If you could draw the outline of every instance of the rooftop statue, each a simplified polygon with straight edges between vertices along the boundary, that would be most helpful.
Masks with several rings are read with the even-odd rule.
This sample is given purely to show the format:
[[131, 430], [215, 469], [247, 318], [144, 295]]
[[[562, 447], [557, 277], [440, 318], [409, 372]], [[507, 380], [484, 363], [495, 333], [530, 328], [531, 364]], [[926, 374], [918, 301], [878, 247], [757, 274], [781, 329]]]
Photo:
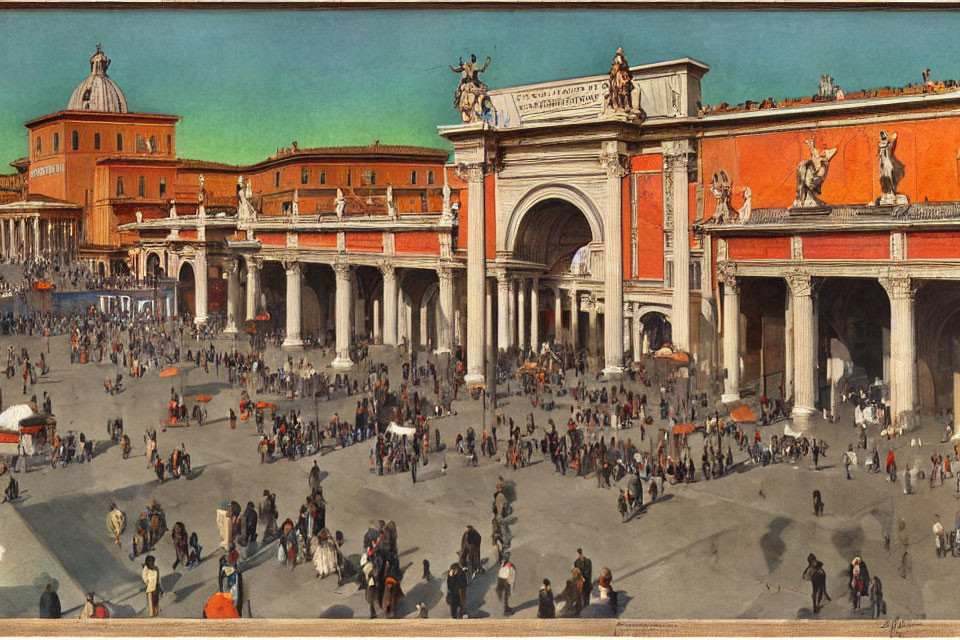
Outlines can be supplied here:
[[465, 63], [461, 57], [457, 67], [450, 65], [451, 72], [460, 73], [460, 80], [454, 95], [453, 106], [459, 110], [463, 122], [467, 123], [480, 121], [492, 109], [487, 94], [488, 88], [480, 79], [480, 74], [486, 71], [491, 61], [489, 55], [485, 60], [482, 66], [478, 66], [476, 55], [472, 53], [469, 61]]
[[812, 140], [807, 140], [806, 143], [810, 150], [811, 158], [799, 163], [796, 174], [797, 181], [796, 188], [796, 198], [791, 208], [812, 208], [826, 206], [824, 202], [820, 200], [821, 186], [827, 174], [830, 162], [836, 153], [836, 148], [821, 151], [816, 149]]
[[623, 112], [632, 113], [640, 111], [639, 104], [634, 105], [633, 98], [634, 87], [632, 74], [629, 64], [621, 47], [618, 48], [612, 62], [609, 74], [609, 90], [606, 97], [606, 108], [611, 109], [615, 112]]
[[336, 215], [338, 218], [342, 218], [344, 214], [346, 205], [346, 200], [341, 188], [338, 188], [336, 198], [334, 202]]
[[736, 212], [732, 209], [730, 202], [732, 195], [732, 185], [725, 171], [722, 170], [714, 174], [709, 191], [717, 200], [715, 211], [713, 215], [713, 222], [722, 223], [728, 221], [736, 216]]

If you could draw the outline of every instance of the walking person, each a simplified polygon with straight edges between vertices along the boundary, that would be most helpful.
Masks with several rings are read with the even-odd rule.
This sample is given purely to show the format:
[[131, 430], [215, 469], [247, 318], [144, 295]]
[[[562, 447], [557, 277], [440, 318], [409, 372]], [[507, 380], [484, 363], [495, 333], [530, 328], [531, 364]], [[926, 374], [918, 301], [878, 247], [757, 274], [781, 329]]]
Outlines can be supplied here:
[[555, 618], [556, 612], [554, 597], [549, 579], [544, 579], [542, 586], [539, 592], [538, 601], [538, 607], [537, 618]]
[[159, 571], [155, 564], [155, 559], [153, 555], [147, 555], [144, 562], [141, 576], [146, 588], [147, 608], [149, 617], [155, 617], [160, 613], [159, 599], [162, 594], [162, 589]]
[[509, 554], [507, 554], [498, 573], [498, 577], [496, 589], [497, 596], [504, 604], [503, 615], [511, 615], [513, 612], [509, 605], [509, 600], [516, 577], [516, 570], [514, 565], [509, 558]]
[[41, 595], [39, 605], [39, 617], [45, 619], [59, 619], [61, 616], [61, 604], [57, 593], [53, 588], [51, 584], [47, 584]]
[[446, 599], [451, 611], [451, 618], [458, 619], [468, 617], [465, 610], [467, 583], [467, 578], [465, 573], [459, 563], [452, 563], [447, 578], [447, 594]]

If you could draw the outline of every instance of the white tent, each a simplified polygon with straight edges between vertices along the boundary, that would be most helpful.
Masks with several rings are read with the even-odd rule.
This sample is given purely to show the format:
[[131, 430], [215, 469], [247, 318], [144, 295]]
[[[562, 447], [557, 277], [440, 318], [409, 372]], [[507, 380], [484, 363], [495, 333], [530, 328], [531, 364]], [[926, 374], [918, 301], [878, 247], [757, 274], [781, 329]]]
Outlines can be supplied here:
[[21, 420], [32, 416], [36, 413], [30, 405], [24, 404], [20, 404], [10, 406], [0, 414], [0, 431], [11, 433], [19, 433]]
[[412, 439], [416, 433], [416, 429], [413, 427], [407, 427], [401, 426], [394, 422], [391, 422], [388, 427], [387, 432], [390, 433], [394, 433], [400, 436], [407, 436], [408, 440]]

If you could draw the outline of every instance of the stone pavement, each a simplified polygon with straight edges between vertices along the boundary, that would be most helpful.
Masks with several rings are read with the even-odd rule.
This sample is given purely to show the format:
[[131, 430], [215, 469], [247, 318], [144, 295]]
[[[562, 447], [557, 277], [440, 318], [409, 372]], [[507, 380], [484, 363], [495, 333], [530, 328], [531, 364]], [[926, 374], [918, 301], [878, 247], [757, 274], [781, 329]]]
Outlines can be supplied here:
[[[838, 423], [791, 424], [832, 445], [818, 472], [807, 458], [797, 465], [743, 466], [745, 455], [735, 451], [736, 469], [723, 479], [667, 488], [665, 496], [627, 524], [619, 520], [616, 489], [598, 489], [594, 478], [562, 477], [536, 452], [532, 466], [514, 471], [483, 457], [475, 469], [453, 451], [445, 455], [449, 470], [441, 474], [442, 455], [433, 454], [413, 485], [409, 474], [376, 476], [369, 472], [370, 442], [316, 455], [323, 472], [328, 528], [345, 533], [344, 553], [355, 562], [368, 521], [396, 520], [405, 574], [400, 615], [412, 618], [416, 602], [425, 601], [432, 617], [448, 617], [443, 576], [456, 557], [463, 528], [472, 523], [481, 533], [487, 567], [497, 559], [489, 540], [492, 496], [499, 475], [515, 497], [508, 522], [517, 577], [512, 603], [516, 618], [534, 618], [539, 584], [547, 576], [559, 593], [580, 547], [592, 559], [595, 578], [605, 565], [612, 571], [624, 618], [810, 618], [810, 584], [800, 578], [811, 551], [826, 564], [830, 602], [819, 618], [854, 618], [847, 596], [846, 569], [856, 554], [883, 580], [889, 616], [956, 618], [951, 601], [960, 560], [935, 560], [931, 527], [937, 512], [948, 530], [958, 508], [955, 484], [931, 489], [922, 481], [916, 495], [905, 496], [901, 488], [859, 468], [847, 482], [839, 456], [855, 436], [850, 418]], [[185, 380], [185, 395], [212, 394], [207, 424], [158, 433], [163, 457], [183, 441], [193, 459], [194, 476], [159, 484], [143, 458], [142, 432], [163, 419], [171, 382], [152, 373], [134, 381], [125, 376], [126, 391], [112, 398], [103, 392], [103, 380], [116, 374], [114, 365], [69, 365], [67, 336], [52, 339], [51, 370], [29, 393], [51, 392], [61, 432], [71, 429], [105, 441], [107, 417], [122, 416], [134, 448], [132, 458], [122, 461], [118, 448], [102, 443], [93, 463], [53, 469], [43, 464], [19, 476], [24, 498], [15, 508], [52, 560], [13, 585], [0, 584], [0, 616], [29, 616], [48, 573], [64, 585], [97, 592], [112, 604], [117, 615], [143, 615], [139, 560], [131, 562], [129, 534], [118, 549], [106, 532], [103, 518], [114, 500], [132, 522], [152, 497], [164, 505], [169, 525], [180, 520], [199, 535], [205, 562], [192, 571], [171, 570], [174, 554], [169, 534], [155, 550], [166, 593], [160, 604], [163, 617], [199, 617], [204, 602], [216, 589], [218, 551], [215, 512], [225, 500], [258, 503], [266, 487], [277, 494], [280, 519], [294, 517], [308, 491], [307, 478], [312, 458], [260, 465], [254, 421], [240, 422], [233, 432], [225, 420], [229, 407], [237, 407], [240, 392], [226, 384], [226, 375], [193, 371]], [[248, 555], [244, 576], [255, 617], [366, 618], [368, 608], [354, 581], [338, 587], [334, 577], [318, 580], [309, 563], [291, 571], [277, 563], [275, 542]], [[495, 595], [495, 571], [486, 572], [469, 585], [467, 609], [472, 617], [501, 617], [502, 607]], [[463, 397], [453, 405], [459, 415], [431, 421], [451, 450], [455, 435], [472, 425], [480, 433], [481, 404]], [[927, 472], [932, 448], [947, 452], [932, 424], [921, 433], [925, 447], [910, 448], [909, 436], [894, 440], [901, 470], [916, 457]], [[356, 399], [347, 397], [319, 403], [319, 417], [325, 424], [335, 410], [352, 422]], [[502, 397], [501, 409], [523, 425], [531, 407], [526, 397]], [[568, 395], [553, 412], [533, 411], [539, 427], [551, 416], [561, 429], [570, 411]], [[912, 567], [905, 580], [897, 575], [904, 549], [895, 527], [902, 518]], [[40, 349], [41, 339], [3, 335], [0, 347]], [[0, 379], [5, 406], [20, 401], [19, 379]], [[813, 518], [810, 495], [820, 488], [827, 506], [824, 518]], [[12, 574], [6, 528], [0, 542], [8, 551], [0, 562], [0, 583]], [[306, 420], [314, 419], [315, 403], [311, 398], [300, 404]], [[429, 559], [434, 581], [422, 582], [422, 560]], [[783, 432], [783, 422], [760, 429], [765, 438]], [[372, 358], [393, 362], [390, 351], [374, 348]], [[592, 605], [584, 616], [607, 616], [606, 608]], [[699, 471], [700, 435], [690, 439]], [[293, 402], [264, 396], [285, 411]], [[306, 357], [321, 365], [320, 352], [310, 351]], [[893, 539], [890, 551], [883, 547], [884, 532]], [[619, 434], [638, 440], [638, 428]], [[281, 357], [270, 351], [268, 365]]]

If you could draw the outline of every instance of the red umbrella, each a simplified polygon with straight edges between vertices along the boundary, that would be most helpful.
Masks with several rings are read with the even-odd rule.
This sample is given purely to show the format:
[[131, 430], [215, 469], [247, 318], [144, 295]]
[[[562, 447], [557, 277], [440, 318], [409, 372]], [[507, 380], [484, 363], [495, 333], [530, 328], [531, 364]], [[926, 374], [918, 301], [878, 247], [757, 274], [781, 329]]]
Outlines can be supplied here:
[[234, 604], [230, 593], [217, 592], [207, 602], [204, 607], [204, 614], [206, 618], [211, 619], [241, 618]]
[[694, 432], [696, 428], [694, 423], [684, 423], [680, 424], [676, 424], [673, 428], [673, 433], [677, 435], [685, 435], [690, 434]]
[[181, 371], [176, 367], [169, 367], [159, 372], [159, 378], [173, 377], [178, 375]]

